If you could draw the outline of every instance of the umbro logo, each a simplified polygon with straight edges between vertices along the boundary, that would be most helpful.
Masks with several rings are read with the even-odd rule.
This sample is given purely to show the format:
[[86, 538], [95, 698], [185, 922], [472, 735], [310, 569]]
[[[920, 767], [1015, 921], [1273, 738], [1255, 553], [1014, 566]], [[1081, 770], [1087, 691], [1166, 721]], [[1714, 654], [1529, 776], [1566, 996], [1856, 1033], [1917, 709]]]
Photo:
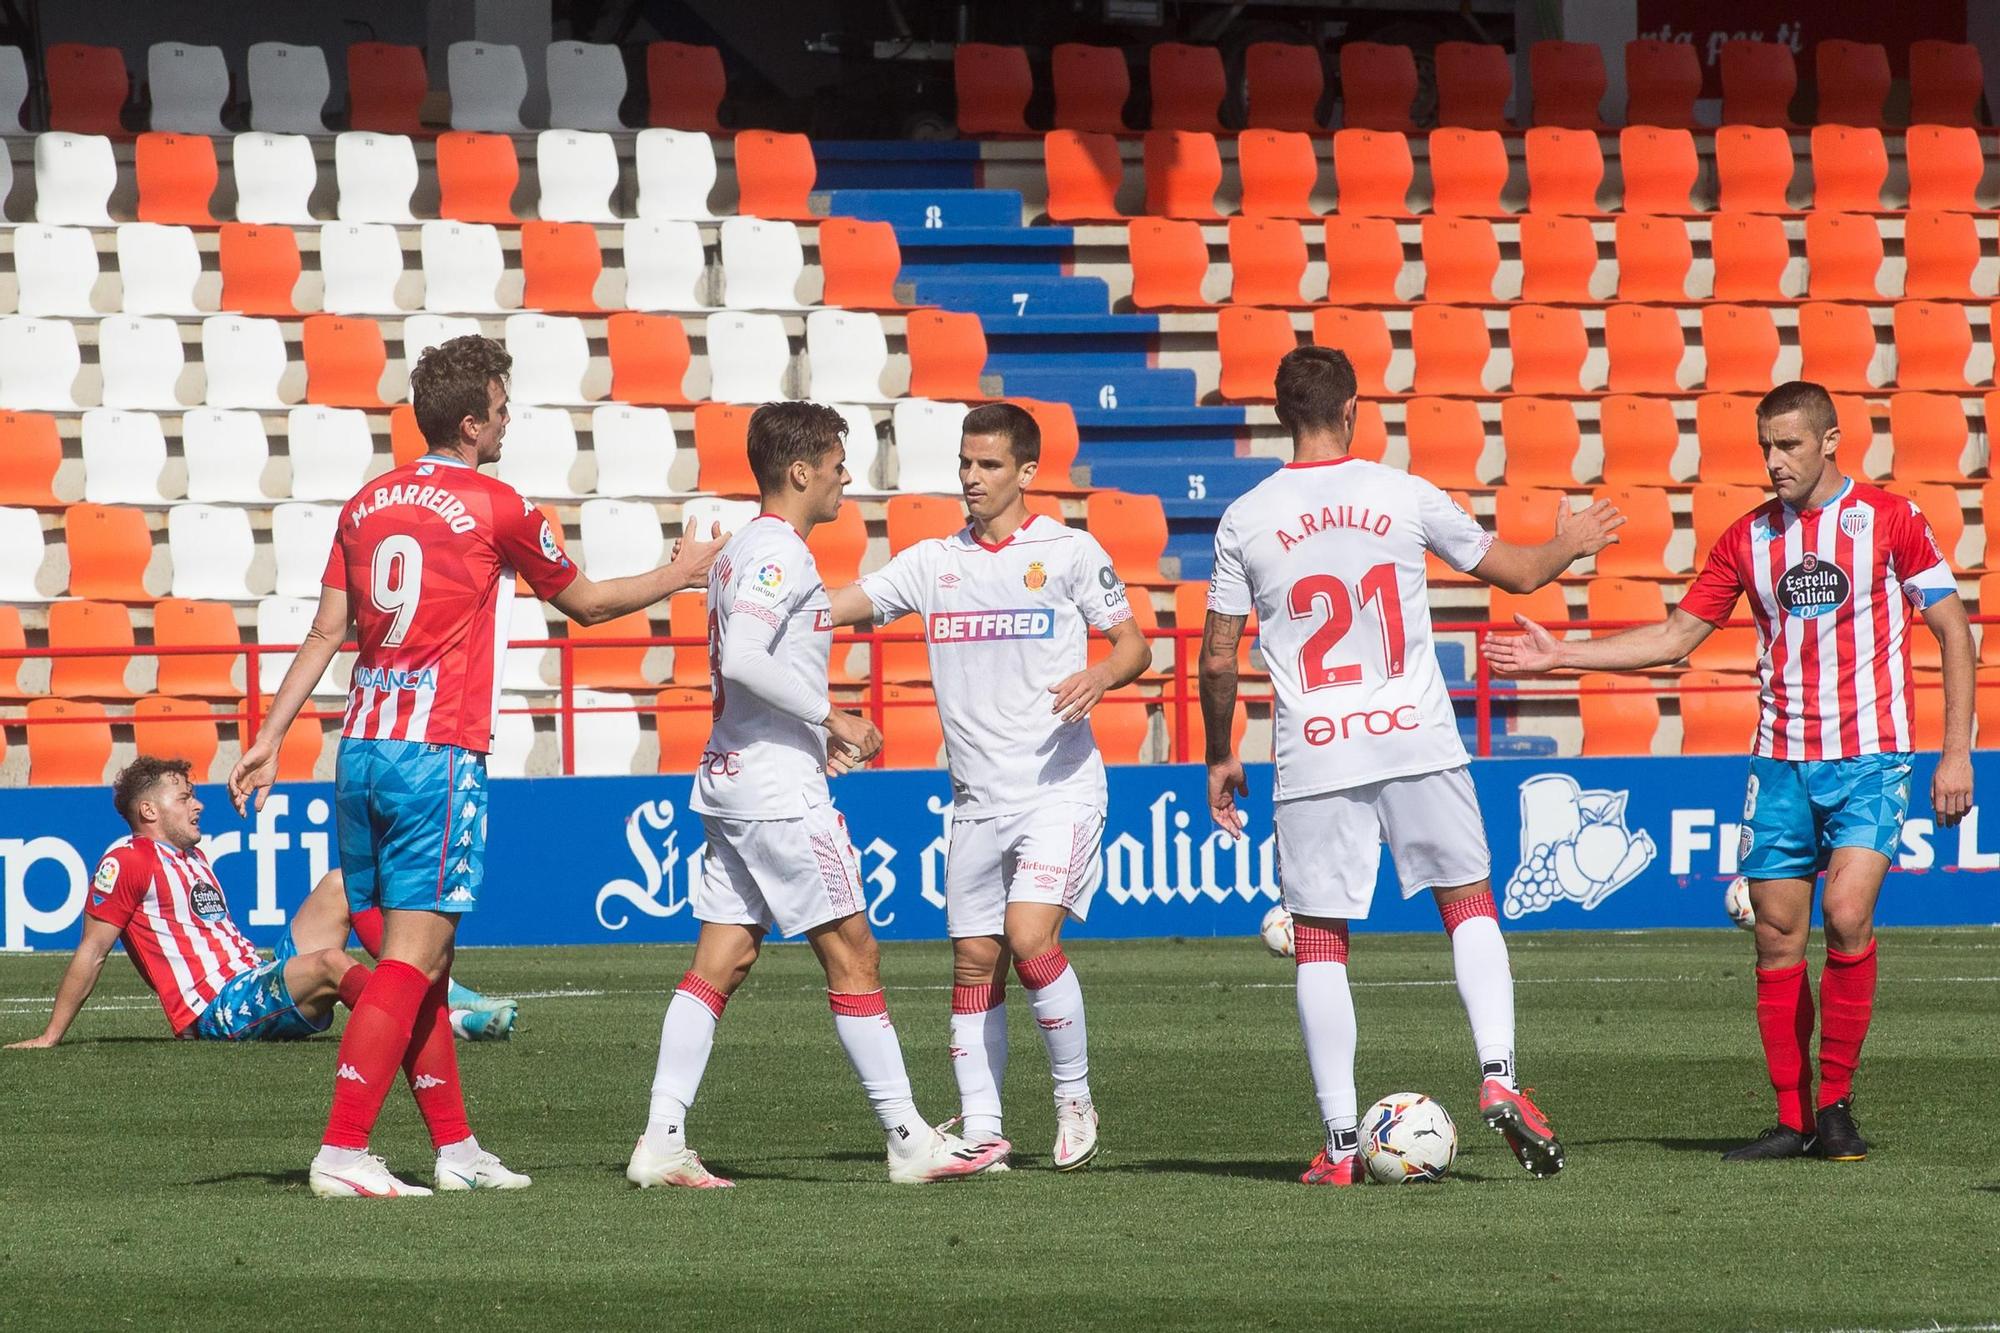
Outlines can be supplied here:
[[366, 1085], [367, 1081], [351, 1064], [343, 1063], [338, 1066], [337, 1079], [352, 1080]]
[[413, 1090], [419, 1091], [426, 1090], [444, 1085], [445, 1080], [429, 1074], [419, 1074], [411, 1083]]

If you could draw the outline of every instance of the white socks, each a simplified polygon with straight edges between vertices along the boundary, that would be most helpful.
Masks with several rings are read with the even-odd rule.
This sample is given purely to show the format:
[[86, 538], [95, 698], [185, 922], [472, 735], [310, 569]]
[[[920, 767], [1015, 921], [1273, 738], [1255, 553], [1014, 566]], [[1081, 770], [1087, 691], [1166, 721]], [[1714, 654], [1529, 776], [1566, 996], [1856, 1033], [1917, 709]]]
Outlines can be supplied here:
[[481, 1150], [476, 1137], [470, 1136], [464, 1139], [444, 1146], [437, 1151], [439, 1159], [453, 1166], [468, 1166], [474, 1163], [480, 1155]]
[[715, 1028], [728, 998], [690, 971], [685, 975], [670, 1002], [664, 1017], [646, 1135], [647, 1142], [655, 1151], [667, 1151], [685, 1147], [685, 1125], [688, 1108], [693, 1104], [713, 1048]]
[[1515, 1021], [1513, 984], [1508, 953], [1490, 895], [1441, 908], [1450, 936], [1457, 986], [1469, 1020], [1483, 1077], [1498, 1078], [1510, 1088], [1516, 1087], [1514, 1072]]
[[887, 1131], [892, 1152], [912, 1149], [927, 1128], [917, 1113], [897, 1033], [888, 1016], [883, 992], [879, 989], [866, 994], [828, 993], [839, 1039], [883, 1128]]
[[961, 1133], [968, 1139], [977, 1142], [1002, 1136], [1002, 1092], [1007, 1060], [1006, 1014], [1003, 985], [954, 986], [950, 1056], [960, 1096]]
[[1337, 930], [1301, 923], [1295, 926], [1296, 998], [1302, 1035], [1330, 1154], [1341, 1155], [1355, 1150], [1358, 1106], [1354, 1074], [1357, 1028], [1346, 966], [1348, 938], [1344, 924]]
[[1028, 989], [1035, 1018], [1048, 1051], [1057, 1103], [1074, 1099], [1089, 1100], [1087, 1034], [1081, 985], [1060, 947], [1036, 958], [1016, 961], [1016, 970], [1024, 986]]

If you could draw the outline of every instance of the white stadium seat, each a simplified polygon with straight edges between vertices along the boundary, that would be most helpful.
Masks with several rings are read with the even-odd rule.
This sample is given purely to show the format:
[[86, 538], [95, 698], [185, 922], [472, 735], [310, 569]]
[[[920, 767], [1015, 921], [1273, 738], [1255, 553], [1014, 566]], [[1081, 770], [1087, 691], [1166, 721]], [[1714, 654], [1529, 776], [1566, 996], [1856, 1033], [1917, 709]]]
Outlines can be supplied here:
[[589, 366], [589, 347], [581, 320], [573, 317], [527, 313], [511, 315], [505, 321], [505, 344], [513, 360], [511, 388], [514, 401], [531, 405], [566, 405], [586, 403], [582, 383]]
[[529, 701], [519, 695], [503, 694], [498, 697], [493, 726], [492, 747], [487, 760], [488, 776], [514, 778], [527, 776], [527, 764], [535, 739], [534, 717], [523, 710], [529, 707]]
[[327, 313], [365, 315], [403, 313], [396, 299], [396, 287], [403, 274], [402, 247], [396, 228], [385, 223], [328, 223], [320, 229], [320, 263], [324, 286], [322, 307]]
[[667, 409], [609, 403], [596, 406], [592, 413], [592, 445], [597, 467], [596, 494], [615, 497], [655, 497], [675, 494], [668, 478], [679, 447]]
[[761, 507], [757, 501], [727, 499], [703, 496], [689, 499], [682, 507], [681, 519], [683, 535], [692, 531], [700, 540], [708, 540], [712, 530], [718, 529], [724, 537], [733, 535], [758, 516]]
[[0, 218], [4, 218], [5, 205], [12, 192], [15, 174], [11, 154], [0, 154]]
[[662, 564], [666, 548], [663, 530], [653, 505], [646, 501], [600, 498], [586, 500], [580, 505], [582, 565], [585, 573], [595, 582], [647, 572]]
[[108, 211], [109, 199], [117, 183], [117, 168], [110, 140], [102, 136], [53, 132], [36, 135], [34, 153], [36, 189], [35, 220], [44, 224], [109, 227], [115, 224]]
[[247, 71], [250, 101], [250, 123], [254, 130], [288, 134], [326, 134], [323, 110], [330, 97], [330, 73], [324, 51], [317, 47], [266, 41], [250, 44], [247, 54]]
[[135, 315], [194, 316], [201, 313], [196, 304], [196, 285], [203, 269], [193, 230], [187, 226], [146, 223], [127, 223], [119, 225], [116, 241], [124, 313]]
[[649, 219], [706, 221], [714, 218], [708, 203], [717, 178], [717, 167], [712, 140], [706, 133], [657, 128], [642, 130], [635, 138], [635, 161], [638, 184], [637, 215]]
[[318, 224], [308, 205], [319, 178], [311, 142], [302, 135], [252, 132], [235, 136], [232, 142], [232, 172], [237, 190], [236, 216], [239, 221], [255, 224], [309, 226]]
[[403, 325], [403, 343], [406, 368], [414, 368], [424, 352], [456, 337], [480, 334], [481, 328], [478, 320], [468, 316], [446, 316], [431, 314], [412, 314], [405, 319]]
[[25, 57], [20, 47], [0, 46], [0, 135], [21, 136], [27, 133], [21, 119], [21, 113], [30, 90], [30, 85]]
[[850, 495], [873, 495], [885, 493], [876, 480], [880, 467], [881, 445], [880, 432], [867, 406], [849, 403], [827, 403], [843, 416], [849, 428], [845, 438], [846, 466], [852, 479], [845, 492]]
[[418, 168], [413, 145], [408, 137], [394, 134], [349, 131], [335, 138], [335, 171], [338, 193], [337, 216], [340, 221], [415, 224], [409, 205], [418, 183]]
[[44, 560], [45, 551], [40, 515], [32, 508], [0, 507], [0, 602], [15, 604], [53, 600], [37, 590], [36, 576]]
[[796, 225], [788, 221], [773, 221], [747, 217], [725, 218], [719, 226], [724, 305], [734, 310], [793, 310], [803, 308], [795, 294], [804, 266], [803, 250]]
[[420, 252], [425, 284], [424, 309], [439, 313], [495, 313], [503, 309], [499, 301], [499, 287], [506, 269], [497, 228], [487, 224], [434, 220], [423, 223], [420, 234]]
[[317, 598], [338, 525], [340, 505], [288, 502], [275, 505], [271, 512], [271, 542], [276, 562], [275, 591], [278, 595]]
[[162, 42], [153, 44], [148, 51], [148, 83], [152, 106], [150, 123], [152, 130], [214, 136], [227, 134], [219, 114], [229, 92], [229, 72], [221, 47]]
[[291, 494], [295, 500], [345, 502], [361, 488], [373, 460], [374, 443], [366, 412], [360, 409], [344, 409], [320, 406], [302, 406], [291, 409], [287, 422], [288, 449], [292, 472]]
[[708, 397], [717, 402], [759, 404], [788, 397], [783, 384], [792, 358], [782, 316], [770, 313], [749, 313], [733, 311], [716, 311], [706, 319], [706, 351], [712, 379]]
[[18, 314], [35, 317], [95, 317], [100, 313], [93, 304], [92, 295], [99, 277], [99, 263], [93, 235], [87, 227], [28, 224], [15, 229], [15, 268], [18, 281]]
[[247, 409], [190, 408], [182, 418], [182, 451], [187, 465], [187, 500], [204, 503], [262, 504], [268, 502], [260, 483], [270, 455], [261, 414]]
[[549, 42], [546, 51], [546, 75], [550, 105], [549, 122], [552, 128], [600, 131], [620, 131], [628, 128], [619, 117], [619, 107], [627, 92], [628, 78], [622, 54], [617, 45], [569, 41]]
[[86, 503], [158, 505], [164, 500], [159, 481], [168, 456], [161, 421], [153, 412], [95, 408], [83, 412], [80, 429], [84, 475], [84, 499]]
[[573, 713], [575, 729], [573, 772], [579, 775], [631, 775], [641, 740], [641, 727], [633, 696], [582, 689], [574, 691], [574, 704], [579, 709], [618, 710]]
[[73, 394], [81, 365], [81, 356], [74, 325], [68, 319], [44, 319], [21, 316], [0, 317], [0, 409], [67, 411], [79, 406]]
[[559, 407], [539, 407], [515, 402], [510, 405], [510, 419], [496, 471], [500, 479], [525, 496], [540, 498], [568, 498], [577, 494], [569, 479], [578, 455], [578, 446], [568, 409]]
[[289, 362], [281, 324], [275, 319], [221, 313], [202, 320], [202, 360], [207, 379], [205, 402], [215, 408], [279, 409], [285, 406], [280, 397], [280, 384]]
[[[503, 689], [538, 692], [549, 688], [540, 670], [543, 658], [551, 650], [542, 648], [510, 648], [504, 654], [501, 685]], [[541, 603], [533, 598], [517, 594], [510, 601], [508, 644], [551, 638]]]
[[[317, 589], [311, 596], [271, 596], [258, 599], [255, 614], [255, 639], [260, 644], [300, 644], [310, 630], [317, 610]], [[258, 689], [261, 694], [275, 694], [296, 654], [292, 652], [260, 654], [258, 670]], [[313, 688], [313, 696], [323, 698], [347, 694], [351, 670], [342, 668], [337, 657]]]
[[99, 322], [98, 346], [103, 385], [101, 401], [104, 406], [150, 410], [179, 410], [182, 406], [176, 387], [186, 363], [178, 323], [169, 318], [110, 315]]
[[456, 41], [449, 45], [447, 65], [452, 129], [522, 134], [527, 129], [520, 116], [528, 89], [525, 62], [517, 46], [473, 41]]
[[806, 351], [812, 396], [822, 401], [864, 403], [888, 401], [892, 396], [884, 394], [881, 383], [889, 359], [886, 338], [880, 317], [872, 312], [819, 308], [806, 316]]
[[919, 399], [897, 400], [891, 412], [898, 471], [898, 489], [907, 493], [957, 494], [960, 490], [957, 464], [963, 419], [971, 409], [965, 404]]
[[173, 566], [172, 597], [202, 600], [251, 601], [257, 596], [248, 587], [248, 575], [257, 550], [247, 508], [182, 502], [171, 507], [167, 515], [168, 543]]
[[622, 241], [626, 281], [625, 304], [628, 309], [647, 311], [691, 311], [711, 308], [703, 293], [707, 277], [707, 256], [697, 224], [690, 221], [634, 220], [624, 224]]
[[620, 220], [610, 200], [619, 185], [620, 173], [615, 143], [609, 134], [571, 130], [545, 130], [536, 137], [536, 162], [540, 188], [538, 216], [545, 221], [606, 223]]

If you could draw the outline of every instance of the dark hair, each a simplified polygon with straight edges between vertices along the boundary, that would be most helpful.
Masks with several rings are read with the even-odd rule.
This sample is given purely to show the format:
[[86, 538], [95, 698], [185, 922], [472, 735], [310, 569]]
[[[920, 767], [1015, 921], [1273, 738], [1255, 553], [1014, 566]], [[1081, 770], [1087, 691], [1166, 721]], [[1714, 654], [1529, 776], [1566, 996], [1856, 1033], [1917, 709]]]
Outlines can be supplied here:
[[1000, 435], [1007, 440], [1016, 467], [1039, 461], [1041, 449], [1041, 433], [1037, 422], [1031, 413], [1016, 404], [1005, 402], [994, 402], [974, 408], [963, 419], [961, 435]]
[[845, 418], [830, 405], [803, 401], [786, 401], [763, 404], [753, 413], [747, 428], [748, 461], [753, 475], [765, 497], [777, 493], [792, 463], [803, 461], [811, 465], [846, 436], [848, 428]]
[[1764, 396], [1757, 405], [1756, 416], [1760, 423], [1773, 417], [1794, 412], [1800, 413], [1806, 427], [1817, 440], [1838, 425], [1837, 409], [1828, 391], [1821, 384], [1796, 379], [1779, 385]]
[[425, 350], [410, 371], [410, 395], [418, 427], [430, 447], [447, 449], [457, 442], [460, 422], [467, 416], [484, 423], [489, 413], [489, 384], [496, 379], [506, 383], [513, 359], [500, 342], [480, 335], [462, 335]]
[[158, 782], [169, 776], [178, 776], [192, 785], [191, 765], [188, 760], [141, 755], [119, 772], [113, 781], [113, 800], [115, 808], [128, 825], [136, 824], [134, 809], [137, 802], [146, 798]]
[[1314, 430], [1341, 431], [1346, 407], [1356, 396], [1358, 387], [1354, 369], [1346, 354], [1339, 349], [1312, 345], [1296, 347], [1282, 358], [1275, 377], [1277, 419], [1295, 436]]

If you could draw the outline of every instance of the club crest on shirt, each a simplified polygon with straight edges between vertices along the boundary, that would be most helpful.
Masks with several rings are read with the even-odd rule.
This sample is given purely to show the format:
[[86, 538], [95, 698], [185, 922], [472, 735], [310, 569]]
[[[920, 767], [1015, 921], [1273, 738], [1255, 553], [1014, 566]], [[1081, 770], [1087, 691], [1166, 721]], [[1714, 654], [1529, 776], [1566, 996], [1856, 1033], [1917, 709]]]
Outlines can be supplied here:
[[1045, 567], [1040, 561], [1030, 563], [1025, 573], [1023, 581], [1026, 588], [1031, 591], [1038, 591], [1044, 587], [1047, 581], [1047, 575]]
[[1780, 607], [1790, 614], [1807, 620], [1835, 611], [1846, 603], [1851, 594], [1851, 582], [1846, 572], [1835, 563], [1821, 560], [1816, 554], [1808, 552], [1799, 562], [1788, 569], [1776, 581], [1774, 592]]
[[1872, 527], [1872, 510], [1865, 507], [1847, 509], [1841, 514], [1839, 522], [1841, 530], [1852, 539], [1859, 539]]

